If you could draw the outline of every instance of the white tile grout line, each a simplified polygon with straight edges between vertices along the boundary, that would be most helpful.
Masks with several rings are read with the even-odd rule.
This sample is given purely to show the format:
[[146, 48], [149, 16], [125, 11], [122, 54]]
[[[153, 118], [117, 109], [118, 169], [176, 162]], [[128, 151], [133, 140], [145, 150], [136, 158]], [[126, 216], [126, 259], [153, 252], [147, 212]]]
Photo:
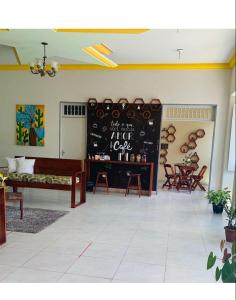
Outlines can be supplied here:
[[116, 269], [111, 279], [112, 280], [113, 280], [115, 276], [118, 271], [118, 270], [120, 267], [127, 253], [129, 248], [130, 248], [130, 244], [131, 242], [134, 238], [138, 230], [141, 225], [140, 226], [141, 221], [139, 224], [139, 225], [135, 231], [134, 235], [130, 238], [130, 241], [126, 249], [126, 251], [124, 251], [124, 253], [119, 264]]
[[163, 283], [165, 283], [166, 275], [167, 262], [168, 254], [169, 239], [170, 233], [170, 229], [171, 219], [169, 220], [168, 229], [167, 244], [166, 252], [165, 261], [165, 267], [164, 274]]

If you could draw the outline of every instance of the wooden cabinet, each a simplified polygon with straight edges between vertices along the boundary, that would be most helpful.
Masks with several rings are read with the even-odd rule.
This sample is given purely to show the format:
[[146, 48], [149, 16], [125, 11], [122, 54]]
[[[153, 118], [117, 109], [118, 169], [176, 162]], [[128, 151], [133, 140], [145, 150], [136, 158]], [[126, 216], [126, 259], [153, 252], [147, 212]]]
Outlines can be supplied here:
[[0, 245], [6, 242], [6, 230], [5, 213], [5, 204], [4, 193], [4, 189], [2, 188], [0, 188]]

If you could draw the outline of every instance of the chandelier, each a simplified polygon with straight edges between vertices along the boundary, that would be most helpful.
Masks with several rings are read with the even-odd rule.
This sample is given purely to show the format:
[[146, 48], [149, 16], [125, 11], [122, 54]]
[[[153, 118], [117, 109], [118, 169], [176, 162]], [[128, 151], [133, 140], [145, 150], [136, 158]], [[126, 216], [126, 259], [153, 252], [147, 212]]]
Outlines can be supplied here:
[[40, 74], [42, 78], [43, 77], [47, 74], [51, 77], [55, 77], [56, 73], [58, 70], [58, 63], [56, 62], [51, 62], [51, 64], [50, 66], [46, 66], [46, 57], [47, 59], [46, 52], [46, 46], [49, 44], [45, 42], [40, 43], [43, 45], [44, 49], [44, 55], [42, 59], [38, 59], [35, 61], [30, 63], [30, 69], [33, 74]]

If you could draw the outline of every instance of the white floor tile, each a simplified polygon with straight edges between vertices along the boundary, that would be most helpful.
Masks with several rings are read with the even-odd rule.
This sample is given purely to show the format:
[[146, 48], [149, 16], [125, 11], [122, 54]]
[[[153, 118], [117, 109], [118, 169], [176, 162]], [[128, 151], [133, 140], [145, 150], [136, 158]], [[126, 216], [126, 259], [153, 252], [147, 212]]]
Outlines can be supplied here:
[[113, 277], [121, 261], [120, 259], [107, 257], [107, 258], [90, 257], [82, 256], [75, 262], [67, 272], [67, 273], [84, 275], [88, 276], [97, 277], [108, 278], [108, 279]]
[[106, 257], [115, 258], [119, 258], [121, 259], [124, 255], [125, 251], [127, 250], [127, 246], [121, 245], [117, 245], [106, 243], [99, 242], [95, 241], [89, 246], [83, 254], [83, 256], [97, 257], [101, 257], [106, 258]]
[[123, 262], [120, 266], [117, 272], [114, 277], [114, 280], [118, 280], [126, 282], [134, 283], [137, 282], [137, 283], [142, 282], [158, 282], [160, 283], [164, 281], [164, 276], [165, 268], [162, 266], [150, 264], [139, 263]]
[[25, 264], [24, 263], [24, 267], [33, 269], [44, 270], [59, 272], [64, 272], [75, 262], [78, 257], [74, 255], [46, 251], [42, 251], [31, 259]]
[[18, 267], [23, 265], [25, 263], [37, 253], [37, 251], [34, 251], [26, 249], [16, 248], [4, 247], [0, 252], [0, 265], [14, 266]]
[[2, 280], [8, 275], [13, 272], [16, 268], [17, 267], [13, 267], [4, 265], [0, 265], [0, 281]]
[[68, 274], [64, 274], [60, 279], [58, 282], [63, 283], [107, 283], [111, 282], [111, 280], [99, 277], [84, 276], [80, 275]]
[[165, 282], [172, 283], [211, 283], [215, 282], [213, 272], [210, 270], [206, 271], [206, 267], [200, 270], [193, 267], [191, 268], [190, 264], [188, 267], [189, 268], [171, 266], [167, 266], [167, 268], [165, 274]]
[[13, 272], [2, 280], [2, 282], [9, 283], [52, 283], [57, 282], [59, 278], [63, 275], [63, 273], [59, 273], [39, 270], [22, 268], [18, 268], [17, 270]]
[[166, 251], [167, 251], [166, 247], [160, 246], [152, 248], [145, 247], [139, 248], [129, 248], [124, 258], [124, 262], [134, 262], [151, 264], [155, 264], [163, 266], [165, 266], [166, 260]]

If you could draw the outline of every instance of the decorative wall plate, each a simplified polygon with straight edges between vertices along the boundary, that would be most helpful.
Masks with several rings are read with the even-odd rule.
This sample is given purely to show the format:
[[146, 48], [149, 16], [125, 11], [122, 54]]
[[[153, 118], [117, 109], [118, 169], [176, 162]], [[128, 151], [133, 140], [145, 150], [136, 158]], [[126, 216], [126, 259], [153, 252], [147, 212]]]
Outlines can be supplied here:
[[190, 133], [188, 137], [189, 141], [193, 141], [197, 140], [198, 137], [196, 133], [195, 132], [191, 132], [193, 133]]
[[112, 113], [112, 117], [116, 119], [120, 117], [120, 113], [119, 110], [113, 110]]
[[153, 111], [157, 111], [161, 109], [161, 101], [158, 99], [152, 99], [150, 102], [151, 106], [151, 110]]
[[162, 165], [165, 164], [167, 162], [167, 158], [165, 156], [161, 156], [159, 161], [161, 165], [162, 163]]
[[121, 98], [118, 100], [119, 101], [117, 102], [122, 104], [123, 103], [128, 104], [129, 103], [127, 98]]
[[97, 117], [101, 119], [104, 117], [104, 113], [103, 109], [98, 109], [96, 112]]
[[175, 136], [172, 134], [168, 134], [167, 138], [166, 139], [169, 143], [173, 143], [175, 140]]
[[188, 144], [184, 143], [180, 148], [181, 153], [187, 153], [189, 151], [189, 147]]
[[162, 156], [166, 156], [168, 153], [167, 149], [162, 149], [161, 148], [160, 153], [161, 158]]
[[191, 149], [191, 150], [196, 148], [197, 146], [196, 142], [193, 140], [191, 140], [188, 144], [189, 149]]
[[168, 135], [168, 132], [166, 128], [163, 128], [161, 131], [161, 137], [162, 139], [166, 139]]
[[146, 119], [150, 119], [151, 115], [151, 112], [147, 110], [145, 110], [142, 115], [143, 115], [143, 118]]
[[199, 160], [200, 159], [196, 152], [193, 152], [195, 153], [191, 156], [191, 160], [193, 163], [197, 163]]
[[122, 104], [122, 109], [125, 110], [128, 108], [128, 103], [129, 103], [127, 98], [120, 98], [118, 101], [119, 104]]
[[109, 98], [105, 99], [104, 98], [102, 105], [105, 111], [106, 110], [111, 110], [113, 106], [113, 102], [112, 99], [107, 99]]
[[196, 132], [197, 137], [199, 138], [203, 138], [205, 135], [205, 131], [202, 129], [198, 129]]
[[167, 129], [167, 130], [169, 134], [174, 134], [176, 131], [176, 129], [174, 125], [172, 123]]
[[143, 98], [136, 98], [133, 102], [133, 104], [136, 104], [136, 109], [139, 110], [143, 110], [144, 108], [144, 102]]
[[88, 109], [90, 109], [93, 110], [91, 109], [95, 110], [96, 109], [98, 104], [96, 98], [89, 98], [88, 103]]

